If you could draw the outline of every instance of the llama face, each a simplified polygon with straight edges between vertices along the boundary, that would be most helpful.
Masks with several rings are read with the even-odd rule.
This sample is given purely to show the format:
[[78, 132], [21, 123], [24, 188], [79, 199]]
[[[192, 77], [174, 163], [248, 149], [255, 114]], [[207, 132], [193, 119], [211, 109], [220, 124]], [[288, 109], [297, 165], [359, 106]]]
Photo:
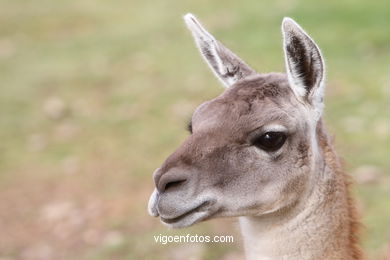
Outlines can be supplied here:
[[194, 112], [192, 119], [192, 132], [184, 142], [164, 163], [155, 174], [158, 196], [154, 206], [164, 223], [177, 227], [186, 226], [207, 218], [222, 216], [260, 215], [276, 211], [290, 205], [296, 201], [305, 189], [305, 184], [309, 178], [311, 161], [309, 124], [305, 119], [300, 117], [304, 108], [297, 100], [290, 88], [286, 76], [277, 74], [256, 76], [252, 79], [239, 82], [219, 97], [203, 104]]
[[149, 203], [149, 212], [154, 216], [160, 216], [162, 223], [172, 227], [185, 227], [206, 219], [224, 216], [259, 216], [281, 210], [294, 204], [307, 189], [317, 150], [315, 135], [316, 124], [322, 111], [323, 65], [319, 50], [312, 40], [292, 20], [285, 20], [282, 28], [284, 33], [287, 74], [257, 74], [235, 55], [211, 36], [192, 15], [186, 17], [187, 24], [192, 31], [203, 56], [219, 79], [228, 87], [220, 96], [199, 106], [194, 113], [191, 120], [190, 134], [184, 142], [163, 164], [154, 174], [156, 186]]

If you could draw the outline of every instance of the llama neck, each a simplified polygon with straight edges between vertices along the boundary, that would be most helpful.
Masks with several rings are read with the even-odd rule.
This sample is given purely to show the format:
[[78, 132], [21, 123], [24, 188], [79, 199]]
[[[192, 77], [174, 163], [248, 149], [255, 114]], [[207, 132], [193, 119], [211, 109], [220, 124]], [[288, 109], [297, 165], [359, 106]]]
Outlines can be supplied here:
[[240, 225], [244, 240], [246, 255], [248, 260], [259, 259], [360, 259], [360, 252], [356, 244], [356, 239], [353, 235], [357, 228], [354, 210], [348, 191], [347, 176], [339, 170], [339, 163], [330, 145], [326, 142], [321, 145], [323, 158], [316, 163], [317, 167], [313, 175], [313, 187], [303, 199], [289, 209], [265, 216], [250, 216], [240, 217]]

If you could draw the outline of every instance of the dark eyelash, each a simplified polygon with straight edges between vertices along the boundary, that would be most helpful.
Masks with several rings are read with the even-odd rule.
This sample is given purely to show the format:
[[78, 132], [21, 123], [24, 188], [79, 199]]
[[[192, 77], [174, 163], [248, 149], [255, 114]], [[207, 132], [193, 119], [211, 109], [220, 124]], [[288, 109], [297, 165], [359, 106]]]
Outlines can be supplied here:
[[192, 121], [189, 121], [186, 128], [187, 128], [187, 132], [188, 130], [192, 135]]

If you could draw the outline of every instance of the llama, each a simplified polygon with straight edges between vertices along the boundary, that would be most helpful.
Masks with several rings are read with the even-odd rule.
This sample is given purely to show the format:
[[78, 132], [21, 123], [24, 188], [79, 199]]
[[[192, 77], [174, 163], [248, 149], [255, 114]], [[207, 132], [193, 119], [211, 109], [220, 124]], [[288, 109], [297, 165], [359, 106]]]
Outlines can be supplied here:
[[282, 21], [283, 45], [287, 73], [258, 73], [213, 37], [192, 14], [186, 14], [184, 19], [205, 61], [226, 89], [221, 95], [200, 105], [193, 114], [189, 126], [190, 135], [177, 150], [166, 159], [162, 166], [154, 172], [155, 189], [150, 197], [148, 211], [152, 216], [159, 217], [162, 223], [173, 228], [187, 227], [199, 222], [219, 217], [238, 217], [247, 259], [362, 259], [357, 233], [359, 228], [354, 203], [349, 193], [349, 181], [333, 148], [323, 123], [325, 67], [323, 57], [317, 45], [299, 25], [289, 17]]

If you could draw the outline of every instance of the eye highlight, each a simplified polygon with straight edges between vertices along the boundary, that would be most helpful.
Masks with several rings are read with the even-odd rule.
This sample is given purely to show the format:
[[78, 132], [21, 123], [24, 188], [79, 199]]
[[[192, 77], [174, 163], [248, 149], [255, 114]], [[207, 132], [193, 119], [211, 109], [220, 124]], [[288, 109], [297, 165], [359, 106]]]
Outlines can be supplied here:
[[252, 143], [254, 146], [267, 152], [273, 152], [281, 148], [285, 142], [287, 138], [287, 135], [283, 132], [271, 132], [271, 131], [263, 134], [255, 138]]

